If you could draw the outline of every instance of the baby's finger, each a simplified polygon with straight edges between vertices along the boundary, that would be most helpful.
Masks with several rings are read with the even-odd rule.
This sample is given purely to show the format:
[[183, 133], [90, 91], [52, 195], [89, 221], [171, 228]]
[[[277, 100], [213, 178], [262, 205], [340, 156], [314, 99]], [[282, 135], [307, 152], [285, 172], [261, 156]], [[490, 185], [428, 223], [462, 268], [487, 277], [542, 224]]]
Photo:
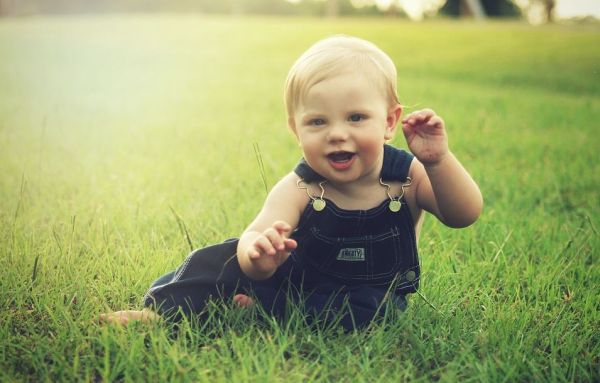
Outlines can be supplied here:
[[249, 249], [247, 252], [248, 257], [251, 259], [257, 259], [261, 257], [261, 253], [259, 252], [255, 249]]
[[283, 221], [277, 221], [271, 226], [281, 234], [290, 232], [292, 228], [291, 227], [290, 225]]
[[258, 250], [256, 245], [249, 247], [246, 252], [249, 258], [252, 259], [259, 259], [262, 255], [260, 251]]
[[294, 239], [290, 239], [288, 238], [284, 240], [285, 249], [289, 251], [289, 250], [293, 250], [297, 248], [297, 243]]
[[404, 124], [413, 124], [415, 120], [416, 112], [413, 112], [409, 114], [401, 121]]
[[416, 114], [414, 118], [417, 121], [414, 123], [421, 124], [426, 123], [436, 114], [430, 109], [425, 109], [421, 110]]
[[[266, 232], [262, 233], [264, 234], [272, 246], [276, 251], [280, 251], [285, 249], [284, 248], [283, 238], [279, 232], [274, 228], [270, 228], [264, 231]], [[275, 252], [271, 253], [269, 252], [270, 255], [275, 255]]]
[[427, 109], [422, 109], [419, 113], [424, 119], [428, 119], [435, 115], [435, 113], [432, 109], [426, 108]]
[[423, 109], [411, 113], [401, 122], [411, 124], [417, 124], [421, 123], [426, 122], [433, 116], [435, 116], [435, 112], [431, 109]]
[[266, 236], [262, 235], [256, 239], [254, 243], [254, 247], [255, 249], [259, 254], [258, 258], [262, 255], [264, 254], [269, 255], [275, 255], [276, 251], [274, 247], [272, 246], [271, 242]]
[[436, 115], [432, 116], [427, 123], [428, 126], [433, 127], [439, 127], [443, 126], [443, 122], [442, 118]]
[[416, 111], [407, 116], [405, 120], [403, 120], [403, 123], [411, 125], [419, 124], [423, 122], [425, 117], [424, 116], [421, 112], [422, 111]]

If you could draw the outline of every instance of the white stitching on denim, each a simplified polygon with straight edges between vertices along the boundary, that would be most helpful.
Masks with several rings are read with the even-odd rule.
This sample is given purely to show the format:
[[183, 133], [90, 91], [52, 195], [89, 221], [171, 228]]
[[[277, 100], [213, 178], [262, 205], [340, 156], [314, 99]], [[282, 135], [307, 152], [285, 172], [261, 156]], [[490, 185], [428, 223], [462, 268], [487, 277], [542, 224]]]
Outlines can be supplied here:
[[171, 281], [172, 282], [177, 281], [187, 269], [191, 261], [191, 259], [194, 253], [193, 253], [189, 255], [188, 256], [184, 262], [184, 263], [180, 268]]

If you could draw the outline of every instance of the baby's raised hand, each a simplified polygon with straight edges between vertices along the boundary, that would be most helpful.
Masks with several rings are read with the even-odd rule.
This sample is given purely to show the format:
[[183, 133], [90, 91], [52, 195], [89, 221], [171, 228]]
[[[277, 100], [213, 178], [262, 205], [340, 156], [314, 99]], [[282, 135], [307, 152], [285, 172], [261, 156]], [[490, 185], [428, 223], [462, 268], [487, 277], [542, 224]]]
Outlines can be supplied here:
[[292, 229], [290, 225], [282, 221], [276, 221], [273, 225], [265, 230], [258, 236], [254, 240], [248, 247], [247, 252], [248, 257], [255, 267], [262, 273], [273, 273], [289, 256], [291, 251], [297, 247], [297, 243], [294, 239], [287, 238]]
[[424, 109], [411, 113], [402, 120], [403, 130], [409, 148], [414, 155], [425, 165], [432, 165], [438, 163], [448, 152], [448, 145], [444, 122], [432, 109]]

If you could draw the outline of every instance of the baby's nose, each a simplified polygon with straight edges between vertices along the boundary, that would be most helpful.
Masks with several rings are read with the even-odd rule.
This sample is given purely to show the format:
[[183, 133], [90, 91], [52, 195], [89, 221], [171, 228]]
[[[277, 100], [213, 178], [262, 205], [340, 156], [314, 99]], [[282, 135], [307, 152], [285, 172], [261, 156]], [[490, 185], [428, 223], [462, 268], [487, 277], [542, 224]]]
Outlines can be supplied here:
[[330, 128], [328, 136], [328, 140], [331, 142], [342, 141], [347, 139], [348, 137], [348, 132], [347, 127], [346, 127], [342, 124], [335, 124], [330, 127]]

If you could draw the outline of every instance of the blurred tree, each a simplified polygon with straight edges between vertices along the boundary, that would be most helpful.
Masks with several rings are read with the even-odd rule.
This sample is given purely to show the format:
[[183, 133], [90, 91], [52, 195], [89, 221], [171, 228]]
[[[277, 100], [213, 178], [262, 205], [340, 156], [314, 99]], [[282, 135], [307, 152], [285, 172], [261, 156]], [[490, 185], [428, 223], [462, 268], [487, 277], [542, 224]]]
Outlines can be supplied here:
[[[231, 3], [231, 11], [236, 14], [248, 13], [249, 14], [291, 14], [295, 13], [295, 5], [287, 1], [279, 0], [229, 0]], [[208, 3], [220, 3], [213, 0], [204, 0]], [[227, 2], [225, 0], [222, 4]]]
[[556, 0], [546, 0], [542, 2], [545, 4], [546, 14], [546, 18], [548, 22], [554, 22], [554, 12], [556, 4]]
[[538, 24], [548, 22], [554, 22], [555, 19], [554, 14], [556, 4], [556, 0], [512, 0], [522, 11], [528, 21], [534, 24]]
[[382, 12], [378, 8], [374, 2], [358, 2], [355, 0], [340, 0], [340, 15], [344, 16], [348, 15], [353, 16], [370, 16], [377, 15], [381, 16]]
[[512, 1], [508, 0], [482, 0], [482, 4], [488, 16], [495, 17], [518, 17], [520, 14], [520, 10]]
[[12, 1], [6, 0], [0, 0], [0, 16], [5, 16], [11, 14], [11, 11]]
[[326, 0], [214, 0], [0, 0], [0, 16], [32, 14], [59, 14], [129, 12], [158, 12], [162, 11], [175, 12], [197, 12], [227, 14], [290, 14], [308, 16], [344, 16], [381, 15], [382, 13], [377, 7], [374, 0]]
[[448, 0], [445, 4], [440, 11], [441, 13], [453, 16], [471, 16], [476, 18], [481, 19], [485, 18], [486, 13], [484, 8], [479, 0]]
[[480, 0], [463, 0], [462, 4], [464, 8], [468, 9], [469, 12], [477, 19], [483, 19], [486, 17], [486, 13], [483, 8], [481, 4]]
[[[379, 15], [394, 16], [409, 16], [414, 19], [435, 15], [445, 0], [389, 0], [385, 2], [377, 0], [213, 0], [0, 0], [0, 16], [29, 14], [66, 13], [150, 12], [168, 11], [173, 12], [196, 12], [230, 14], [283, 14], [311, 16], [375, 16]], [[523, 9], [525, 14], [532, 13], [533, 4], [545, 4], [547, 18], [551, 21], [554, 0], [447, 0], [440, 12], [454, 16], [470, 15], [481, 17], [488, 16], [513, 16], [519, 13], [516, 4]]]
[[[492, 17], [517, 17], [520, 13], [518, 6], [517, 8], [512, 0], [480, 0], [480, 5], [487, 16]], [[466, 16], [471, 15], [468, 8], [463, 0], [448, 0], [439, 12], [443, 14], [453, 16]]]
[[326, 12], [326, 16], [329, 17], [335, 18], [339, 16], [340, 10], [339, 5], [340, 7], [338, 0], [327, 0]]
[[369, 1], [357, 2], [354, 0], [296, 0], [292, 1], [288, 0], [275, 0], [294, 6], [290, 13], [301, 15], [338, 17], [339, 16], [367, 16], [380, 15], [382, 14], [375, 4], [375, 1]]

